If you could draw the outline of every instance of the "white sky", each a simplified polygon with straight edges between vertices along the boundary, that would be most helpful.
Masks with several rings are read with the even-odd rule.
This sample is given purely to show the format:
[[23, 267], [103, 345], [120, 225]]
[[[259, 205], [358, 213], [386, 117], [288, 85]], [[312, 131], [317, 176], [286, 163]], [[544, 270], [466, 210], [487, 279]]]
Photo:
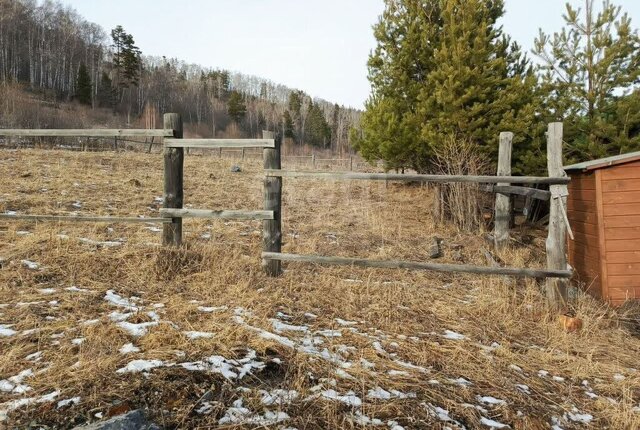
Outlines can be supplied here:
[[[361, 108], [369, 93], [366, 64], [369, 52], [375, 45], [371, 27], [384, 9], [383, 0], [107, 0], [61, 0], [73, 7], [88, 20], [100, 24], [108, 32], [117, 25], [122, 25], [132, 35], [144, 54], [175, 57], [188, 62], [260, 76], [330, 101]], [[561, 29], [565, 0], [505, 0], [506, 14], [502, 22], [507, 32], [529, 51], [541, 26], [548, 34]], [[631, 16], [634, 27], [640, 27], [640, 0], [613, 0], [614, 4], [620, 5]], [[585, 0], [570, 0], [573, 5], [583, 4]]]

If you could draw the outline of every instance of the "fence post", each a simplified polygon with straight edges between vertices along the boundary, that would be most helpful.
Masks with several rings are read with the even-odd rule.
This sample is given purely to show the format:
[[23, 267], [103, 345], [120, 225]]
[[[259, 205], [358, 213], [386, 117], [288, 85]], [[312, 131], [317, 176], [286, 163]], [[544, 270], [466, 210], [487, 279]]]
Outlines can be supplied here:
[[[281, 210], [282, 178], [278, 177], [266, 176], [264, 182], [264, 209], [274, 213], [274, 220], [263, 220], [263, 251], [268, 252], [281, 252], [282, 239]], [[281, 169], [281, 143], [279, 138], [275, 138], [274, 132], [267, 131], [263, 131], [263, 139], [275, 139], [275, 148], [265, 148], [263, 154], [264, 159], [263, 163], [265, 169]], [[262, 259], [262, 265], [266, 273], [270, 276], [278, 276], [281, 272], [281, 262], [278, 260]]]
[[[164, 208], [183, 208], [183, 174], [184, 152], [184, 148], [170, 148], [164, 147]], [[173, 218], [171, 223], [163, 224], [163, 230], [162, 243], [166, 246], [180, 246], [182, 242], [182, 218]], [[163, 129], [173, 129], [173, 138], [183, 138], [183, 124], [180, 114], [174, 113], [166, 113], [163, 118]]]
[[[511, 200], [510, 196], [496, 193], [495, 202], [494, 229], [494, 239], [496, 248], [500, 248], [509, 244], [509, 231], [511, 216]], [[513, 133], [509, 132], [501, 132], [499, 138], [499, 152], [498, 159], [497, 176], [511, 176], [511, 162]], [[510, 185], [507, 183], [500, 183], [496, 185]]]
[[[566, 185], [550, 185], [550, 194], [551, 192], [548, 232], [546, 243], [547, 265], [548, 269], [556, 269], [567, 270], [566, 241], [566, 228], [563, 213], [568, 192]], [[557, 122], [548, 125], [547, 140], [547, 157], [549, 177], [564, 177], [562, 145], [563, 137], [563, 123]], [[549, 304], [556, 309], [560, 309], [566, 304], [567, 292], [567, 280], [559, 278], [547, 278], [546, 285], [546, 294]]]

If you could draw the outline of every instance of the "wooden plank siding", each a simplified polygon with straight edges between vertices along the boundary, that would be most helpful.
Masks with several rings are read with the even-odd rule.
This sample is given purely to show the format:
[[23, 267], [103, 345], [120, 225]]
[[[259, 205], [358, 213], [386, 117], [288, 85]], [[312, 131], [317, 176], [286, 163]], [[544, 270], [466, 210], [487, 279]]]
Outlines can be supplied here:
[[568, 239], [569, 264], [574, 268], [577, 281], [592, 294], [598, 297], [602, 297], [602, 283], [600, 267], [600, 243], [597, 211], [595, 174], [591, 173], [571, 172], [571, 181], [568, 186], [569, 194], [567, 201], [567, 212], [575, 238], [574, 240]]
[[621, 165], [606, 167], [596, 170], [596, 191], [600, 188], [599, 199], [602, 215], [602, 221], [599, 226], [602, 237], [601, 246], [601, 252], [604, 257], [601, 262], [601, 270], [606, 281], [606, 297], [614, 305], [622, 304], [626, 300], [640, 298], [640, 161], [634, 161]]

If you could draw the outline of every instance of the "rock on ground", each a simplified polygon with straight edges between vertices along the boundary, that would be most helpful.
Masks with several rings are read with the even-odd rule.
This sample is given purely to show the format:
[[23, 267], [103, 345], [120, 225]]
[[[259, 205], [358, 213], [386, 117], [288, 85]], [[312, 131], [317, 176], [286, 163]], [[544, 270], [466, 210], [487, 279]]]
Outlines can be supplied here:
[[148, 421], [142, 411], [138, 410], [135, 410], [128, 413], [111, 418], [108, 420], [97, 422], [91, 424], [75, 427], [74, 430], [161, 430], [160, 427]]

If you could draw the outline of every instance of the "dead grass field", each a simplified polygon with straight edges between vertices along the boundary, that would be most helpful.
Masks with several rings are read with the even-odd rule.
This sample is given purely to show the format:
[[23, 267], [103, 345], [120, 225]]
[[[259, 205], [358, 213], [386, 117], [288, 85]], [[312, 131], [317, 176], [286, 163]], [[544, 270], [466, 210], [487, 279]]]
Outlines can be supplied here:
[[[295, 428], [299, 429], [386, 428], [638, 429], [640, 423], [640, 342], [633, 316], [580, 295], [573, 305], [584, 326], [580, 333], [565, 333], [554, 315], [547, 312], [538, 286], [531, 280], [509, 283], [499, 278], [417, 272], [288, 264], [280, 279], [266, 278], [260, 267], [261, 223], [185, 220], [185, 249], [171, 250], [160, 248], [159, 224], [0, 223], [0, 428], [68, 428], [138, 408], [145, 409], [154, 422], [167, 428]], [[465, 235], [431, 222], [428, 188], [369, 182], [338, 183], [284, 179], [284, 252], [426, 261], [431, 236], [444, 237], [445, 262], [452, 262], [453, 248], [458, 244], [467, 263], [484, 264], [482, 234]], [[162, 201], [162, 160], [159, 154], [119, 153], [82, 153], [40, 150], [2, 151], [0, 158], [0, 213], [124, 215], [154, 217]], [[187, 155], [185, 163], [185, 204], [198, 209], [262, 209], [262, 184], [259, 161], [244, 161], [242, 173], [230, 173], [231, 160]], [[499, 256], [510, 266], [543, 267], [543, 232], [517, 232], [513, 247]]]

